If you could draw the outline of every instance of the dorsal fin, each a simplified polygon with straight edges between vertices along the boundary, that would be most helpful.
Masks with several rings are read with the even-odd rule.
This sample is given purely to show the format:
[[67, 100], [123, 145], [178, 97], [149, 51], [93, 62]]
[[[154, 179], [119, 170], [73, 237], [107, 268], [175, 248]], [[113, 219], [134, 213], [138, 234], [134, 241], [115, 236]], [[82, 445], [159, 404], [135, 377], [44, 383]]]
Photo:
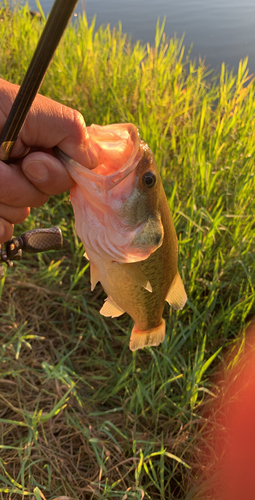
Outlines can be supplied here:
[[182, 280], [178, 272], [177, 273], [171, 285], [166, 298], [165, 300], [176, 310], [182, 309], [187, 301], [187, 297]]
[[142, 287], [146, 289], [147, 291], [152, 292], [152, 288], [150, 282], [141, 268], [138, 263], [118, 263], [134, 280], [137, 283]]
[[109, 295], [105, 301], [103, 306], [100, 311], [100, 314], [107, 317], [113, 317], [111, 318], [117, 317], [123, 314], [125, 311], [120, 308], [113, 300]]

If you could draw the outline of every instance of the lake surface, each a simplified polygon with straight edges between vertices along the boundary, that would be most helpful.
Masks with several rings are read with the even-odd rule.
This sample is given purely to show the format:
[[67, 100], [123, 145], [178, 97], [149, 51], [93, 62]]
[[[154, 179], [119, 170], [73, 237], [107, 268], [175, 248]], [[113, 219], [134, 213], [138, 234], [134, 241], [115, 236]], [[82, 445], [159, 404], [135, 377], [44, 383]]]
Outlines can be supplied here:
[[[96, 26], [110, 23], [111, 27], [116, 26], [120, 19], [124, 32], [130, 34], [134, 41], [139, 40], [153, 44], [156, 24], [158, 16], [161, 21], [166, 16], [165, 34], [169, 37], [173, 37], [175, 32], [179, 38], [185, 32], [184, 44], [188, 49], [193, 42], [193, 48], [191, 54], [192, 58], [198, 58], [200, 54], [212, 68], [218, 69], [223, 61], [231, 68], [237, 69], [239, 60], [249, 55], [249, 68], [251, 73], [255, 72], [255, 0], [113, 0], [83, 0], [89, 23], [96, 14]], [[41, 4], [45, 14], [48, 14], [53, 4], [53, 0], [41, 0]], [[37, 10], [35, 0], [29, 0], [30, 9]], [[82, 12], [82, 4], [80, 0], [75, 11], [76, 14]]]

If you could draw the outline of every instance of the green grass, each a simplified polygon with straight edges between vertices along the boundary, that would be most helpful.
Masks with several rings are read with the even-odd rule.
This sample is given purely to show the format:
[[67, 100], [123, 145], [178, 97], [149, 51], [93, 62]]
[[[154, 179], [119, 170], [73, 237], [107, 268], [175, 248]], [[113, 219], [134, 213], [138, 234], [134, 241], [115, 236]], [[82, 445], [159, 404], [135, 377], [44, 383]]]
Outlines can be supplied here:
[[[214, 80], [204, 61], [196, 62], [184, 57], [183, 40], [166, 40], [163, 23], [157, 25], [154, 47], [131, 43], [120, 28], [102, 27], [95, 31], [93, 22], [89, 27], [84, 13], [74, 25], [69, 26], [44, 80], [41, 92], [82, 112], [88, 125], [130, 121], [136, 124], [153, 151], [161, 172], [179, 240], [179, 267], [188, 295], [188, 302], [183, 311], [174, 312], [166, 305], [167, 337], [161, 346], [131, 353], [128, 346], [132, 322], [126, 315], [116, 320], [104, 319], [98, 312], [105, 296], [100, 285], [90, 293], [88, 263], [82, 258], [83, 250], [74, 232], [74, 221], [68, 193], [51, 199], [45, 206], [34, 210], [25, 223], [16, 228], [16, 234], [35, 227], [60, 225], [65, 239], [64, 249], [58, 252], [26, 257], [7, 272], [0, 286], [0, 424], [1, 428], [0, 457], [0, 499], [13, 500], [25, 498], [53, 500], [58, 497], [81, 499], [130, 499], [193, 500], [215, 498], [209, 489], [217, 486], [217, 474], [211, 453], [211, 424], [216, 417], [209, 404], [220, 393], [221, 384], [215, 385], [215, 371], [223, 373], [231, 369], [224, 354], [242, 341], [245, 322], [254, 311], [254, 177], [255, 121], [254, 80], [248, 76], [247, 60], [241, 61], [236, 76], [222, 65], [220, 78]], [[16, 7], [13, 15], [4, 3], [0, 13], [0, 77], [21, 84], [44, 23], [30, 18], [27, 6]], [[242, 343], [234, 362], [240, 358], [244, 348]]]

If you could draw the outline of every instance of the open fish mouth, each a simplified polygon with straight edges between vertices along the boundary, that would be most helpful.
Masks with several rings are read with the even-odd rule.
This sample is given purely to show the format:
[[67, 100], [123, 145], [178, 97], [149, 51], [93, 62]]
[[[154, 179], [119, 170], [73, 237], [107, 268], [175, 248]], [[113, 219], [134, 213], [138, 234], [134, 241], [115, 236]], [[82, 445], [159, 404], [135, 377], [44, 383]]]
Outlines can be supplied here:
[[[63, 163], [64, 163], [73, 179], [79, 181], [79, 177], [81, 174], [86, 177], [87, 181], [90, 185], [90, 189], [94, 190], [95, 189], [98, 194], [100, 190], [104, 193], [107, 193], [115, 187], [134, 171], [142, 156], [142, 151], [138, 149], [137, 153], [131, 157], [128, 161], [117, 170], [116, 169], [113, 173], [111, 169], [104, 168], [104, 165], [100, 165], [94, 169], [90, 170], [72, 159], [59, 148], [57, 146], [53, 148], [54, 155]], [[86, 169], [86, 173], [85, 175], [84, 169]]]
[[[54, 155], [64, 163], [73, 179], [79, 184], [79, 176], [86, 177], [88, 183], [95, 187], [97, 191], [101, 189], [105, 193], [111, 190], [126, 178], [135, 169], [141, 158], [143, 153], [140, 149], [140, 137], [139, 132], [136, 126], [132, 124], [116, 124], [104, 126], [94, 125], [94, 124], [87, 128], [88, 134], [90, 139], [88, 145], [89, 154], [84, 158], [84, 165], [77, 163], [57, 147], [53, 148]], [[93, 157], [93, 163], [88, 159]]]
[[[88, 127], [89, 146], [90, 150], [84, 161], [84, 165], [77, 163], [56, 146], [53, 151], [56, 157], [65, 165], [76, 184], [71, 190], [71, 201], [74, 210], [76, 231], [83, 243], [86, 251], [91, 251], [107, 260], [113, 260], [122, 263], [129, 263], [144, 260], [162, 244], [164, 231], [156, 205], [147, 207], [146, 200], [151, 194], [144, 193], [139, 184], [138, 170], [141, 169], [141, 161], [144, 156], [144, 144], [141, 140], [137, 128], [132, 124], [119, 124], [102, 127], [95, 125]], [[88, 159], [93, 156], [96, 160], [92, 165]]]

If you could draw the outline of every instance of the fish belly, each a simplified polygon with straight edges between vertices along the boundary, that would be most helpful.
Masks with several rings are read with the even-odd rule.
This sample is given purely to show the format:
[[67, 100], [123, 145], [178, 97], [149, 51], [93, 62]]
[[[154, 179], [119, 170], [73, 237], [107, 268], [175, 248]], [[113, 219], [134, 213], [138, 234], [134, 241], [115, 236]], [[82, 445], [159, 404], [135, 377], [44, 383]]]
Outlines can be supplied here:
[[147, 266], [144, 261], [139, 263], [139, 265], [150, 281], [152, 288], [152, 292], [150, 292], [138, 284], [128, 273], [125, 267], [118, 263], [102, 259], [96, 255], [89, 252], [89, 257], [92, 263], [96, 266], [98, 279], [101, 283], [106, 293], [120, 309], [126, 312], [131, 316], [139, 330], [147, 330], [159, 326], [162, 320], [162, 313], [167, 292], [170, 285], [163, 282], [163, 276], [160, 276], [161, 273], [153, 269], [149, 276], [149, 261], [152, 256], [146, 260]]
[[[124, 312], [128, 313], [133, 319], [135, 324], [131, 336], [130, 346], [131, 350], [135, 350], [145, 346], [157, 345], [164, 340], [165, 332], [165, 323], [162, 318], [163, 309], [166, 297], [171, 284], [171, 273], [164, 266], [164, 244], [145, 261], [138, 262], [138, 264], [150, 282], [152, 289], [152, 293], [141, 286], [130, 276], [125, 267], [118, 263], [105, 260], [90, 252], [88, 256], [96, 269], [98, 279], [101, 283], [108, 297], [109, 303], [116, 306], [116, 313], [111, 316], [117, 316]], [[108, 310], [104, 306], [102, 313]]]

